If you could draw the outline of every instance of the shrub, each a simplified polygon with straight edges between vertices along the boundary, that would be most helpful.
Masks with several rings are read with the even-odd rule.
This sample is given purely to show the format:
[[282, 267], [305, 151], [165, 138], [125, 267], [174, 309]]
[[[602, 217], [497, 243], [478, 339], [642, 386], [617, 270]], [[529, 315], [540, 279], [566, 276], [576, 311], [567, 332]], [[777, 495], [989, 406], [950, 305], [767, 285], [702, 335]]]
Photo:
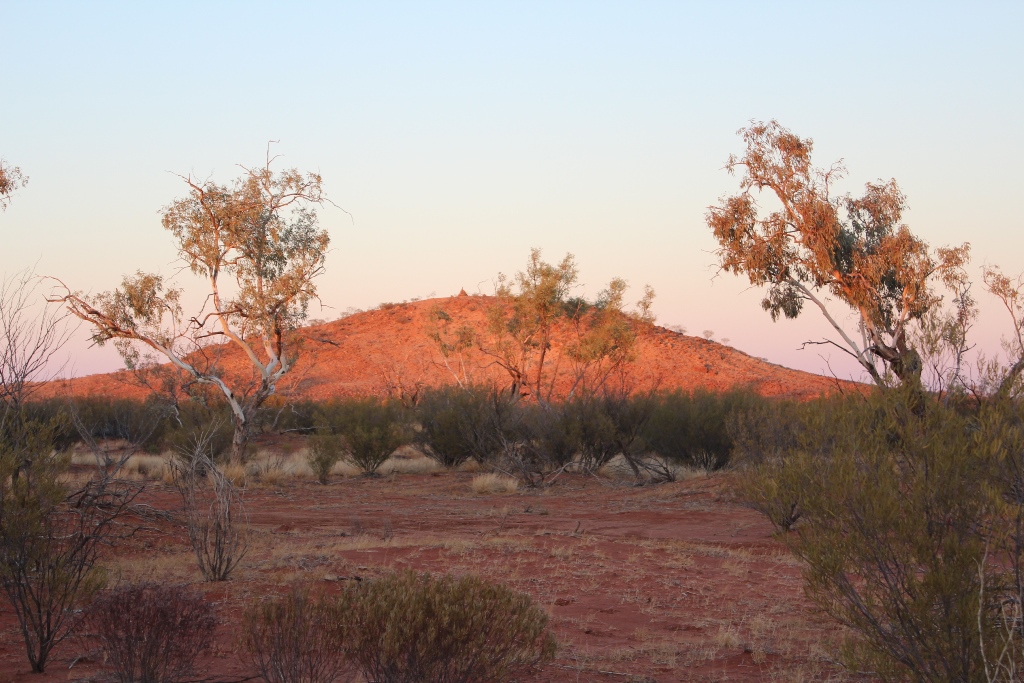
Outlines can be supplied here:
[[210, 442], [215, 436], [207, 432], [196, 435], [190, 449], [173, 462], [173, 483], [181, 497], [187, 533], [201, 572], [207, 581], [226, 581], [248, 551], [248, 518], [240, 491], [226, 475], [211, 460]]
[[1024, 498], [1016, 494], [1024, 467], [1024, 416], [1019, 405], [991, 402], [976, 415], [963, 414], [932, 399], [923, 399], [911, 389], [811, 403], [794, 411], [794, 424], [784, 432], [794, 445], [749, 464], [743, 493], [768, 512], [780, 526], [798, 528], [799, 532], [784, 535], [794, 553], [806, 563], [806, 592], [819, 607], [859, 635], [843, 652], [848, 665], [871, 671], [884, 681], [993, 681], [991, 664], [1021, 650], [1020, 633], [1022, 574], [1024, 567]]
[[[642, 433], [653, 411], [653, 398], [650, 394], [630, 395], [624, 391], [610, 390], [602, 393], [574, 400], [570, 406], [578, 426], [581, 469], [592, 472], [596, 471], [621, 453], [638, 481], [644, 471], [651, 472], [662, 467], [657, 461], [644, 457], [645, 445]], [[671, 471], [666, 468], [662, 474], [671, 477]]]
[[531, 406], [526, 415], [526, 428], [529, 434], [531, 445], [537, 455], [538, 460], [548, 469], [559, 469], [573, 462], [580, 448], [579, 422], [572, 402], [540, 403]]
[[746, 412], [759, 403], [759, 399], [749, 391], [735, 391], [716, 393], [704, 390], [696, 390], [692, 393], [674, 392], [660, 395], [654, 400], [650, 419], [643, 429], [643, 437], [649, 447], [661, 456], [679, 464], [702, 467], [709, 470], [716, 470], [728, 464], [734, 446], [733, 435], [729, 428], [733, 415]]
[[105, 661], [113, 667], [118, 680], [122, 683], [173, 683], [191, 678], [195, 671], [195, 659], [211, 646], [216, 626], [216, 619], [213, 607], [203, 596], [180, 586], [144, 583], [120, 587], [98, 598], [87, 610], [86, 626], [99, 640]]
[[417, 417], [421, 428], [416, 438], [428, 455], [444, 467], [455, 468], [472, 458], [482, 463], [488, 460], [501, 450], [501, 437], [508, 434], [507, 420], [501, 420], [511, 407], [513, 400], [504, 393], [488, 387], [475, 387], [465, 388], [449, 386], [425, 392], [417, 407]]
[[372, 581], [351, 591], [351, 618], [348, 642], [350, 656], [367, 679], [380, 683], [470, 683], [483, 682], [502, 683], [523, 670], [551, 659], [556, 649], [554, 638], [547, 630], [547, 614], [526, 595], [473, 576], [458, 578], [448, 575], [437, 578], [408, 571]]
[[97, 565], [101, 549], [115, 540], [120, 528], [130, 534], [130, 527], [120, 525], [139, 489], [136, 485], [103, 477], [89, 481], [77, 488], [71, 488], [61, 479], [68, 465], [68, 457], [52, 450], [52, 425], [17, 419], [16, 424], [21, 436], [0, 439], [0, 584], [16, 616], [33, 672], [43, 673], [53, 648], [75, 630], [79, 610], [105, 583], [105, 575]]
[[308, 450], [307, 461], [318, 481], [322, 484], [327, 484], [331, 472], [342, 456], [342, 445], [338, 436], [330, 433], [319, 433], [308, 437]]
[[381, 402], [372, 398], [326, 404], [317, 411], [316, 418], [321, 431], [328, 431], [343, 437], [347, 459], [368, 474], [374, 474], [396, 449], [408, 443], [411, 439], [401, 405], [393, 402]]
[[[71, 400], [68, 407], [79, 439], [85, 443], [97, 458], [101, 467], [117, 466], [124, 456], [124, 445], [132, 452], [142, 449], [150, 453], [158, 452], [166, 430], [171, 410], [167, 404], [154, 397], [142, 401], [130, 399], [111, 399], [100, 397], [89, 397]], [[110, 450], [104, 443], [113, 442], [114, 450]]]
[[351, 678], [350, 669], [345, 658], [345, 626], [347, 613], [345, 595], [337, 601], [322, 597], [312, 599], [307, 588], [297, 587], [285, 596], [272, 600], [251, 604], [243, 614], [240, 641], [256, 674], [268, 683], [330, 683]]
[[205, 450], [208, 459], [215, 462], [232, 448], [233, 428], [229, 411], [224, 407], [210, 408], [201, 401], [190, 400], [179, 405], [177, 411], [177, 419], [166, 433], [163, 442], [164, 447], [181, 457], [187, 457], [192, 453], [196, 434], [204, 434]]

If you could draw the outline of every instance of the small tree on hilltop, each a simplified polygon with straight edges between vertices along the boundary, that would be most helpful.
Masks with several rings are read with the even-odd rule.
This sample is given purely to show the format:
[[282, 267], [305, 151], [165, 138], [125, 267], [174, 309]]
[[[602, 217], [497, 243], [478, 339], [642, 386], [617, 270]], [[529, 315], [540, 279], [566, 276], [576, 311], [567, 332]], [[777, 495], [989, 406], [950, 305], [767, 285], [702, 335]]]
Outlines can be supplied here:
[[[741, 168], [740, 192], [709, 208], [707, 222], [719, 243], [719, 263], [723, 270], [747, 275], [752, 285], [769, 287], [762, 305], [773, 317], [797, 318], [807, 300], [817, 306], [843, 341], [816, 342], [834, 345], [854, 357], [880, 387], [888, 386], [890, 371], [901, 383], [920, 384], [921, 358], [908, 339], [910, 325], [941, 300], [932, 287], [936, 279], [959, 293], [967, 282], [963, 269], [969, 257], [969, 244], [932, 251], [901, 222], [907, 201], [894, 180], [867, 184], [862, 197], [833, 197], [831, 188], [846, 170], [839, 163], [824, 171], [811, 165], [812, 140], [800, 138], [775, 121], [754, 123], [741, 131], [747, 149], [741, 159], [731, 155], [725, 167], [732, 173]], [[826, 306], [827, 295], [852, 308], [858, 319], [857, 332], [848, 332]], [[764, 215], [754, 193], [767, 190], [782, 206]]]
[[[474, 341], [479, 351], [508, 373], [511, 382], [509, 390], [513, 396], [531, 395], [538, 401], [549, 403], [560, 378], [570, 394], [596, 391], [612, 373], [619, 371], [634, 358], [639, 326], [652, 323], [653, 288], [647, 287], [634, 312], [627, 312], [622, 301], [628, 283], [615, 277], [593, 303], [570, 295], [578, 279], [574, 257], [568, 253], [558, 265], [543, 262], [540, 249], [533, 249], [525, 271], [520, 271], [512, 278], [498, 276], [495, 301], [488, 311], [488, 323], [485, 333], [474, 337], [461, 333], [457, 345], [452, 345], [438, 334], [431, 334], [446, 360], [450, 351], [459, 351]], [[432, 314], [448, 323], [452, 320], [442, 311]]]
[[554, 265], [541, 261], [541, 249], [532, 249], [526, 270], [515, 274], [514, 283], [503, 274], [499, 275], [496, 290], [497, 303], [488, 311], [489, 331], [494, 337], [493, 347], [480, 347], [509, 373], [512, 383], [511, 392], [517, 396], [524, 389], [530, 391], [537, 397], [542, 397], [545, 359], [551, 347], [551, 339], [556, 323], [565, 313], [565, 303], [579, 276], [573, 254], [567, 254], [559, 264]]
[[[173, 234], [180, 256], [195, 274], [205, 279], [209, 290], [202, 309], [189, 318], [182, 313], [181, 290], [167, 285], [161, 276], [140, 272], [125, 277], [119, 288], [93, 296], [70, 292], [51, 300], [62, 301], [73, 314], [94, 326], [93, 340], [100, 344], [112, 339], [130, 369], [156, 354], [163, 355], [192, 382], [213, 386], [224, 396], [231, 409], [234, 432], [231, 459], [234, 464], [242, 460], [257, 410], [275, 391], [278, 381], [292, 368], [295, 361], [291, 333], [306, 316], [309, 301], [317, 296], [314, 279], [322, 273], [330, 236], [319, 228], [315, 206], [328, 201], [323, 193], [319, 174], [302, 174], [293, 169], [275, 173], [270, 169], [274, 159], [268, 156], [265, 166], [249, 169], [229, 186], [183, 177], [189, 193], [163, 209], [163, 226]], [[217, 341], [233, 344], [243, 353], [254, 371], [250, 377], [229, 381], [217, 363], [224, 346]], [[140, 354], [139, 343], [148, 353]]]

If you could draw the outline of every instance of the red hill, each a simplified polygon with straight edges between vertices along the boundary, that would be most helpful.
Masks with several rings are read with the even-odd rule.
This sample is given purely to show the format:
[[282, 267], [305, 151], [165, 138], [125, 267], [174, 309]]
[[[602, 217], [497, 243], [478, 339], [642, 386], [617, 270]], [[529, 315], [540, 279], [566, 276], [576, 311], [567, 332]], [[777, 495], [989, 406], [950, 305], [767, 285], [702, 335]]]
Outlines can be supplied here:
[[[433, 327], [432, 312], [440, 307], [453, 318], [452, 326], [465, 325], [482, 332], [486, 324], [486, 311], [493, 299], [488, 296], [462, 296], [390, 305], [300, 330], [302, 341], [299, 359], [294, 370], [281, 382], [278, 393], [291, 398], [325, 399], [333, 397], [395, 394], [414, 391], [415, 387], [450, 384], [456, 381], [427, 332]], [[692, 390], [698, 388], [718, 391], [747, 386], [761, 395], [808, 399], [837, 389], [835, 380], [765, 362], [730, 347], [694, 336], [687, 336], [655, 325], [642, 330], [631, 374], [636, 390], [651, 388]], [[78, 378], [48, 386], [44, 394], [99, 395], [119, 397], [144, 397], [148, 390], [138, 386], [129, 372], [122, 371]], [[477, 350], [470, 350], [465, 357], [472, 380], [508, 382], [502, 370]], [[240, 352], [223, 345], [223, 366], [229, 375], [249, 376], [249, 371]], [[562, 340], [556, 338], [552, 344], [557, 352]]]

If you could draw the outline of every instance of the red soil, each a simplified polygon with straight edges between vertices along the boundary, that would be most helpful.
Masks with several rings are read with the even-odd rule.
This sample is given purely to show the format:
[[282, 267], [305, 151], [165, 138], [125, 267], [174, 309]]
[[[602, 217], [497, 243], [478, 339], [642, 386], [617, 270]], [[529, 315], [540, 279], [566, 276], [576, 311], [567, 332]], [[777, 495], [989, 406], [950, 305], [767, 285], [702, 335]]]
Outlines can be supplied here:
[[[556, 661], [520, 682], [818, 681], [862, 680], [843, 673], [833, 661], [841, 631], [815, 612], [802, 593], [799, 567], [763, 517], [729, 500], [727, 474], [641, 488], [584, 475], [563, 475], [551, 488], [504, 495], [473, 495], [469, 473], [448, 473], [339, 480], [325, 486], [294, 480], [275, 487], [250, 488], [246, 495], [252, 523], [252, 548], [234, 578], [225, 584], [202, 584], [180, 528], [168, 523], [114, 549], [103, 561], [115, 579], [189, 583], [219, 604], [220, 624], [216, 648], [201, 661], [200, 680], [239, 680], [248, 674], [234, 639], [243, 605], [300, 580], [327, 591], [400, 568], [482, 575], [528, 593], [548, 611], [560, 648]], [[14, 617], [5, 604], [0, 611], [0, 681], [48, 683], [67, 680], [99, 680], [108, 673], [89, 641], [69, 641], [61, 646], [44, 676], [30, 675]], [[142, 499], [158, 509], [175, 509], [178, 500], [164, 484], [150, 483]]]
[[[340, 396], [391, 395], [414, 391], [416, 386], [438, 386], [456, 381], [427, 332], [434, 326], [430, 313], [439, 307], [451, 316], [450, 330], [466, 325], [483, 334], [486, 328], [486, 310], [494, 303], [491, 297], [465, 295], [389, 306], [300, 330], [299, 360], [294, 370], [279, 383], [278, 394], [295, 398], [321, 399]], [[636, 360], [629, 373], [637, 391], [650, 388], [691, 390], [699, 388], [717, 391], [746, 386], [762, 395], [807, 399], [835, 390], [839, 384], [833, 379], [771, 364], [725, 345], [651, 325], [641, 330]], [[50, 385], [43, 394], [58, 394], [144, 397], [149, 391], [137, 385], [129, 372], [120, 372], [88, 376]], [[479, 350], [469, 350], [464, 358], [471, 381], [507, 383], [507, 375]], [[222, 353], [221, 363], [227, 374], [239, 378], [252, 376], [245, 357], [232, 346], [212, 347]], [[564, 333], [554, 339], [547, 367], [562, 367], [563, 372], [556, 381], [556, 394], [567, 385], [566, 362], [557, 363], [567, 338]]]

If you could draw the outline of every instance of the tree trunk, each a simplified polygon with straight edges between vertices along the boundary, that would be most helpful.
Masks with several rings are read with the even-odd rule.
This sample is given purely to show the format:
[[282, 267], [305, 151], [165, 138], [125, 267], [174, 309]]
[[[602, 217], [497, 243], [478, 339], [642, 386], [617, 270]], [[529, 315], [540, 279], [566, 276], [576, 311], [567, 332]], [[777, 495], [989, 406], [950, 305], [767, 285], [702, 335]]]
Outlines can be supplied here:
[[232, 421], [234, 429], [230, 459], [230, 464], [234, 466], [239, 466], [245, 463], [245, 453], [249, 438], [249, 420], [233, 415]]

